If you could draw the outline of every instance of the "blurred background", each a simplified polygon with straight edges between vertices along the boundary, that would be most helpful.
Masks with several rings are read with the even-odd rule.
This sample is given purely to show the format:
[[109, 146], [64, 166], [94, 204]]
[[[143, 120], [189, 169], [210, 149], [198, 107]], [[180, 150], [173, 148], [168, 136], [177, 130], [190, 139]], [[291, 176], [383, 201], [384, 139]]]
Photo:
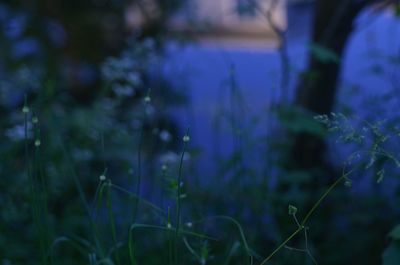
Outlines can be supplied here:
[[[1, 0], [0, 5], [0, 222], [0, 264], [268, 264], [400, 264], [399, 157], [400, 117], [397, 113], [400, 97], [400, 3], [395, 0], [37, 0]], [[298, 221], [306, 227], [265, 263], [265, 258], [298, 228]], [[309, 211], [339, 177], [339, 181], [313, 213]], [[196, 234], [173, 235], [167, 229], [180, 226]], [[189, 135], [190, 141], [182, 141], [184, 135]]]

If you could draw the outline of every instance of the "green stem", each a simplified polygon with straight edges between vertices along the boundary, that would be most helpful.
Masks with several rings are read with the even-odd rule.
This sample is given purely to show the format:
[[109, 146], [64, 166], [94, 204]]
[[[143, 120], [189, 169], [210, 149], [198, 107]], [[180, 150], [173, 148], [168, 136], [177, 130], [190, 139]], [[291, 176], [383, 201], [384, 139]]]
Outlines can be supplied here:
[[264, 265], [265, 264], [279, 251], [294, 237], [304, 228], [302, 227], [300, 227], [294, 232], [283, 242], [265, 259], [264, 259], [260, 265]]
[[323, 201], [339, 183], [345, 179], [356, 170], [356, 167], [352, 169], [345, 173], [343, 172], [342, 176], [337, 179], [324, 193], [308, 212], [300, 224], [300, 225], [296, 231], [294, 232], [282, 243], [265, 259], [264, 259], [260, 265], [262, 265], [269, 261], [276, 253], [280, 250], [296, 235], [305, 228], [305, 226], [308, 221], [317, 208], [320, 206]]
[[[139, 199], [140, 198], [141, 186], [141, 165], [142, 161], [141, 154], [142, 145], [143, 137], [143, 129], [144, 131], [143, 125], [142, 125], [140, 130], [138, 147], [137, 160], [137, 176], [136, 195]], [[132, 223], [135, 223], [137, 218], [138, 207], [139, 207], [138, 203], [139, 201], [137, 199], [134, 205], [132, 219]]]
[[134, 250], [133, 233], [133, 229], [130, 229], [129, 233], [128, 246], [129, 250], [130, 264], [132, 265], [136, 265], [135, 254]]
[[[38, 195], [36, 195], [36, 215], [37, 221], [38, 231], [40, 235], [40, 243], [42, 251], [43, 259], [42, 257], [43, 264], [48, 264], [47, 250], [49, 246], [49, 239], [48, 218], [47, 193], [46, 182], [44, 176], [43, 168], [41, 158], [40, 150], [40, 146], [35, 146], [34, 159], [34, 172], [33, 181], [34, 193]], [[34, 125], [35, 139], [40, 139], [39, 130]]]
[[[177, 196], [176, 200], [177, 205], [176, 218], [175, 223], [176, 221], [175, 238], [175, 254], [176, 264], [178, 264], [178, 259], [179, 261], [178, 254], [178, 242], [179, 232], [181, 220], [181, 192], [182, 194], [181, 187], [182, 178], [183, 164], [184, 157], [186, 150], [186, 140], [183, 141], [183, 146], [182, 153], [180, 159], [178, 175], [177, 184]], [[188, 129], [185, 135], [186, 136], [188, 136]]]
[[322, 202], [330, 193], [339, 183], [348, 177], [351, 173], [355, 171], [356, 168], [353, 168], [353, 169], [349, 171], [346, 173], [342, 174], [342, 176], [335, 181], [325, 192], [309, 211], [304, 218], [301, 223], [302, 226], [304, 226], [307, 222], [311, 216], [315, 211], [321, 204]]
[[[27, 99], [25, 95], [24, 111], [26, 109], [28, 110], [24, 112], [24, 138], [25, 156], [27, 168], [27, 178], [29, 182], [30, 188], [30, 200], [32, 208], [32, 216], [39, 242], [40, 249], [41, 255], [41, 263], [44, 265], [48, 264], [48, 260], [47, 256], [46, 245], [45, 230], [41, 223], [41, 216], [40, 201], [39, 194], [36, 188], [37, 181], [35, 179], [35, 173], [37, 172], [36, 167], [31, 167], [30, 159], [29, 154], [28, 131], [28, 115], [29, 109], [27, 106]], [[36, 151], [33, 162], [34, 160], [34, 166], [37, 165], [36, 160], [37, 160]]]
[[113, 211], [111, 197], [111, 185], [109, 185], [107, 191], [107, 206], [108, 210], [109, 218], [111, 229], [112, 236], [114, 244], [116, 255], [117, 264], [119, 265], [121, 264], [119, 252], [118, 247], [118, 243], [117, 238], [115, 221]]
[[72, 158], [71, 158], [67, 149], [61, 139], [59, 139], [60, 145], [61, 147], [69, 167], [71, 175], [73, 179], [75, 185], [78, 191], [79, 196], [82, 204], [83, 204], [84, 209], [88, 218], [89, 224], [93, 238], [94, 241], [98, 251], [101, 258], [105, 258], [104, 252], [101, 245], [98, 237], [96, 225], [93, 219], [89, 206], [89, 204], [83, 191], [83, 189], [78, 177], [78, 176], [73, 165]]

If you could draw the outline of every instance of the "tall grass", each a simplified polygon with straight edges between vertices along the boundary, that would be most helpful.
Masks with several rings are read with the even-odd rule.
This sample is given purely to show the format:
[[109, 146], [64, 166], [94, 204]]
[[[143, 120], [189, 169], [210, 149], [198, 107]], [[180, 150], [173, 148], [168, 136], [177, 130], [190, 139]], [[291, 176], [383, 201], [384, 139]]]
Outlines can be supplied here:
[[[185, 196], [183, 189], [185, 180], [184, 163], [190, 139], [188, 129], [182, 139], [182, 147], [176, 173], [175, 188], [175, 215], [172, 219], [170, 208], [164, 209], [145, 199], [140, 194], [140, 180], [134, 192], [113, 183], [107, 172], [107, 166], [104, 162], [104, 171], [100, 176], [93, 203], [89, 203], [74, 167], [70, 153], [61, 138], [60, 145], [73, 180], [90, 229], [91, 241], [77, 236], [61, 236], [53, 240], [48, 230], [48, 196], [46, 180], [43, 171], [43, 163], [41, 153], [42, 144], [37, 116], [32, 116], [33, 144], [30, 136], [29, 117], [30, 111], [26, 102], [23, 109], [24, 119], [24, 143], [27, 177], [29, 181], [32, 217], [38, 238], [40, 249], [40, 264], [44, 265], [57, 263], [56, 247], [62, 243], [67, 243], [84, 256], [90, 264], [126, 264], [135, 265], [140, 264], [138, 253], [145, 247], [142, 238], [136, 236], [137, 230], [149, 230], [162, 233], [169, 264], [174, 265], [187, 264], [186, 255], [191, 256], [197, 264], [205, 265], [209, 260], [207, 243], [221, 240], [209, 235], [206, 230], [199, 232], [193, 230], [192, 226], [211, 222], [227, 221], [234, 225], [239, 240], [232, 244], [225, 256], [222, 260], [224, 264], [238, 263], [236, 256], [237, 251], [241, 248], [246, 256], [245, 264], [250, 265], [257, 264], [262, 265], [271, 264], [273, 258], [283, 249], [304, 253], [313, 264], [318, 264], [309, 247], [308, 231], [313, 228], [308, 226], [309, 222], [315, 216], [327, 197], [343, 182], [347, 187], [351, 181], [350, 176], [357, 170], [361, 169], [365, 166], [360, 162], [347, 169], [351, 163], [346, 161], [341, 176], [332, 183], [306, 213], [302, 219], [298, 219], [297, 214], [298, 210], [295, 206], [289, 205], [289, 214], [293, 219], [297, 228], [288, 236], [268, 255], [264, 258], [253, 249], [248, 241], [245, 231], [239, 221], [232, 217], [220, 215], [207, 217], [191, 221], [187, 229], [182, 224], [182, 200]], [[115, 191], [134, 200], [135, 215], [128, 228], [120, 227], [115, 216], [113, 195]], [[366, 153], [372, 157], [381, 156], [392, 162], [396, 165], [400, 165], [396, 157], [380, 145], [385, 141], [377, 137], [371, 148], [365, 151], [360, 150], [356, 153]], [[137, 210], [140, 204], [151, 210], [160, 221], [156, 223], [138, 223]], [[99, 231], [98, 224], [98, 214], [104, 200], [108, 217], [109, 234]], [[301, 248], [290, 246], [290, 242], [302, 233], [305, 247]], [[191, 237], [203, 240], [202, 246], [198, 249], [187, 239]], [[109, 236], [112, 242], [109, 251], [105, 250], [101, 240]], [[328, 126], [337, 126], [336, 122], [331, 123], [323, 117], [318, 118]], [[378, 134], [374, 125], [368, 124], [372, 132]], [[105, 152], [104, 137], [101, 136], [102, 151]], [[30, 146], [34, 145], [33, 159], [31, 159]], [[141, 163], [139, 150], [138, 159], [138, 169]], [[378, 182], [382, 181], [383, 176], [379, 176]], [[183, 252], [183, 245], [188, 252]], [[138, 171], [138, 178], [142, 177]]]
[[[41, 153], [40, 149], [41, 145], [40, 130], [38, 124], [38, 119], [36, 115], [30, 115], [32, 112], [29, 107], [27, 102], [27, 98], [25, 95], [25, 102], [22, 110], [24, 117], [24, 144], [26, 167], [26, 175], [29, 183], [30, 201], [33, 222], [36, 229], [37, 240], [39, 241], [40, 259], [43, 265], [51, 264], [49, 249], [50, 232], [48, 229], [48, 224], [47, 187], [43, 172], [43, 166]], [[30, 148], [33, 144], [33, 159], [31, 159], [31, 152]], [[29, 138], [33, 137], [33, 141]]]

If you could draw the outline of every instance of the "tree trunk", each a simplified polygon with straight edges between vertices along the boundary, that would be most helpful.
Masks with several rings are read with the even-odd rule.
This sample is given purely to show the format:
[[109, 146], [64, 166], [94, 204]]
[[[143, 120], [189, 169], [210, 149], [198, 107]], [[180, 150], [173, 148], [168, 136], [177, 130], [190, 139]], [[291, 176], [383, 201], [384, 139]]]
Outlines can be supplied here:
[[[315, 4], [312, 43], [331, 51], [335, 53], [339, 58], [343, 58], [343, 52], [347, 41], [352, 31], [353, 21], [363, 6], [359, 5], [354, 5], [352, 0], [317, 0]], [[309, 58], [309, 65], [305, 75], [303, 75], [298, 87], [295, 100], [295, 104], [316, 114], [328, 114], [332, 112], [337, 92], [338, 77], [339, 77], [342, 60], [337, 61], [333, 60], [322, 60], [314, 53], [310, 51]], [[295, 143], [292, 150], [293, 158], [293, 162], [296, 169], [309, 171], [318, 168], [325, 168], [326, 164], [324, 160], [325, 146], [323, 139], [311, 134], [303, 133], [295, 135]]]

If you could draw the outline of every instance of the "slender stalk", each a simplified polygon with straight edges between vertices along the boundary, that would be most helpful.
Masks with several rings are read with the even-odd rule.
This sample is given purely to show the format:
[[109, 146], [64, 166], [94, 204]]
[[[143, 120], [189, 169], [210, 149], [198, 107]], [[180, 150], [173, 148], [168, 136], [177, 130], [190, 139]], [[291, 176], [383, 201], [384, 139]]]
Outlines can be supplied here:
[[[141, 224], [135, 223], [131, 225], [129, 233], [128, 246], [129, 247], [131, 264], [137, 264], [135, 261], [134, 255], [133, 236], [133, 232], [134, 230], [139, 228], [144, 229], [159, 230], [164, 231], [168, 234], [166, 235], [169, 236], [171, 231], [173, 232], [173, 227], [169, 225], [165, 226], [154, 225], [148, 224]], [[217, 239], [207, 235], [194, 232], [181, 229], [179, 232], [181, 234], [193, 237], [215, 241], [217, 241]], [[170, 249], [169, 247], [170, 252], [169, 261], [172, 262], [172, 243], [169, 239], [170, 245], [169, 243]], [[168, 224], [170, 224], [169, 221]]]
[[279, 251], [293, 238], [300, 232], [302, 231], [303, 227], [298, 227], [298, 229], [294, 232], [284, 241], [265, 259], [262, 261], [260, 265], [264, 265], [265, 264]]
[[[144, 129], [142, 124], [139, 134], [139, 138], [137, 158], [137, 176], [136, 195], [139, 199], [140, 198], [141, 186], [141, 174], [142, 168], [141, 170], [142, 160], [141, 153], [143, 137], [143, 131]], [[134, 204], [132, 218], [132, 223], [135, 223], [137, 218], [137, 214], [139, 205], [138, 206], [139, 201], [137, 199]]]
[[[207, 218], [210, 219], [221, 219], [226, 220], [234, 224], [238, 230], [242, 243], [244, 246], [246, 253], [248, 257], [248, 263], [251, 265], [253, 264], [253, 256], [252, 252], [254, 252], [249, 246], [244, 232], [242, 227], [239, 222], [235, 219], [229, 216], [219, 215], [215, 216], [214, 216]], [[258, 256], [257, 253], [256, 256]]]
[[[169, 264], [172, 265], [173, 263], [173, 245], [172, 234], [170, 230], [167, 233], [167, 238], [168, 250]], [[170, 208], [170, 207], [168, 207], [167, 223], [167, 227], [168, 229], [171, 223]]]
[[131, 265], [135, 265], [137, 264], [135, 258], [135, 254], [133, 242], [133, 229], [130, 229], [129, 234], [128, 245], [129, 253], [130, 263]]
[[142, 198], [138, 197], [137, 196], [137, 195], [121, 187], [111, 183], [110, 186], [111, 187], [120, 192], [128, 195], [136, 200], [140, 203], [145, 205], [149, 208], [156, 212], [164, 218], [165, 218], [166, 214], [164, 210], [152, 203]]
[[342, 176], [335, 181], [325, 192], [309, 211], [304, 218], [301, 223], [302, 226], [304, 226], [307, 222], [311, 216], [315, 211], [321, 204], [322, 202], [330, 193], [338, 184], [348, 177], [351, 173], [355, 171], [356, 168], [353, 168], [353, 169], [349, 171], [346, 173], [342, 174]]
[[[137, 219], [137, 214], [139, 205], [139, 201], [141, 200], [140, 196], [141, 186], [141, 163], [142, 165], [141, 159], [141, 155], [143, 132], [144, 129], [142, 124], [140, 129], [139, 136], [138, 148], [137, 153], [137, 181], [135, 195], [130, 192], [124, 189], [119, 187], [112, 184], [114, 188], [115, 188], [123, 192], [130, 194], [130, 196], [135, 196], [136, 199], [133, 206], [132, 213], [132, 224], [135, 224]], [[128, 245], [129, 249], [129, 253], [130, 261], [131, 265], [135, 265], [136, 264], [134, 252], [134, 246], [132, 229], [129, 234], [129, 241]]]
[[43, 264], [48, 264], [49, 261], [47, 253], [47, 250], [49, 246], [49, 231], [47, 226], [48, 224], [48, 217], [47, 194], [46, 181], [45, 181], [42, 162], [41, 158], [40, 141], [40, 131], [34, 123], [34, 129], [35, 149], [34, 154], [34, 167], [32, 175], [33, 186], [34, 190], [33, 191], [35, 195], [37, 193], [35, 202], [36, 206], [37, 216], [36, 215], [40, 242], [43, 257], [42, 258]]
[[[341, 177], [340, 177], [332, 184], [328, 188], [324, 193], [313, 206], [307, 213], [305, 217], [303, 219], [298, 227], [298, 229], [294, 232], [282, 243], [265, 259], [264, 259], [260, 265], [266, 264], [276, 253], [280, 250], [295, 236], [301, 231], [304, 229], [306, 224], [312, 215], [315, 211], [321, 204], [323, 201], [331, 192], [337, 185], [345, 179], [357, 169], [356, 167], [344, 173], [344, 171]], [[311, 257], [311, 253], [307, 253], [310, 255]]]
[[27, 178], [29, 182], [30, 188], [30, 200], [32, 208], [32, 214], [33, 220], [36, 230], [39, 242], [39, 246], [41, 255], [41, 264], [46, 265], [48, 264], [47, 245], [46, 243], [47, 239], [46, 233], [48, 232], [44, 229], [42, 222], [41, 224], [42, 211], [40, 202], [41, 202], [40, 198], [38, 197], [40, 193], [37, 190], [36, 186], [38, 181], [36, 180], [35, 176], [38, 171], [36, 167], [37, 165], [37, 150], [35, 150], [34, 163], [33, 168], [30, 162], [29, 150], [28, 127], [28, 115], [30, 111], [27, 105], [27, 98], [25, 95], [25, 101], [23, 109], [24, 119], [24, 141], [25, 157], [27, 169]]
[[181, 182], [182, 184], [183, 163], [184, 157], [186, 150], [186, 146], [189, 139], [188, 133], [189, 129], [187, 129], [187, 131], [184, 137], [183, 138], [183, 144], [182, 153], [180, 159], [178, 175], [177, 184], [177, 196], [176, 201], [177, 205], [176, 216], [175, 224], [176, 222], [175, 235], [175, 260], [177, 265], [179, 263], [178, 242], [179, 232], [181, 221], [181, 203], [182, 187]]
[[[141, 153], [142, 151], [142, 147], [144, 128], [144, 124], [146, 116], [146, 109], [143, 109], [143, 118], [139, 133], [139, 138], [137, 154], [137, 180], [136, 191], [136, 195], [139, 199], [141, 190], [142, 166], [142, 157]], [[135, 223], [137, 218], [138, 206], [138, 201], [136, 201], [133, 208], [132, 217], [132, 223]], [[149, 88], [146, 96], [144, 99], [144, 105], [150, 104], [151, 100], [150, 93], [151, 93], [151, 89]]]
[[118, 244], [117, 237], [115, 221], [113, 212], [111, 196], [111, 187], [112, 186], [108, 185], [107, 192], [107, 204], [109, 219], [110, 224], [111, 228], [112, 237], [115, 248], [116, 255], [117, 265], [120, 265], [121, 264], [119, 252], [118, 248]]
[[96, 225], [93, 219], [89, 206], [89, 204], [83, 191], [83, 189], [73, 165], [72, 159], [69, 154], [64, 144], [61, 139], [59, 139], [61, 147], [67, 162], [75, 185], [78, 191], [79, 197], [83, 206], [89, 222], [89, 224], [93, 238], [93, 239], [101, 258], [105, 258], [104, 252], [102, 248], [98, 237]]

